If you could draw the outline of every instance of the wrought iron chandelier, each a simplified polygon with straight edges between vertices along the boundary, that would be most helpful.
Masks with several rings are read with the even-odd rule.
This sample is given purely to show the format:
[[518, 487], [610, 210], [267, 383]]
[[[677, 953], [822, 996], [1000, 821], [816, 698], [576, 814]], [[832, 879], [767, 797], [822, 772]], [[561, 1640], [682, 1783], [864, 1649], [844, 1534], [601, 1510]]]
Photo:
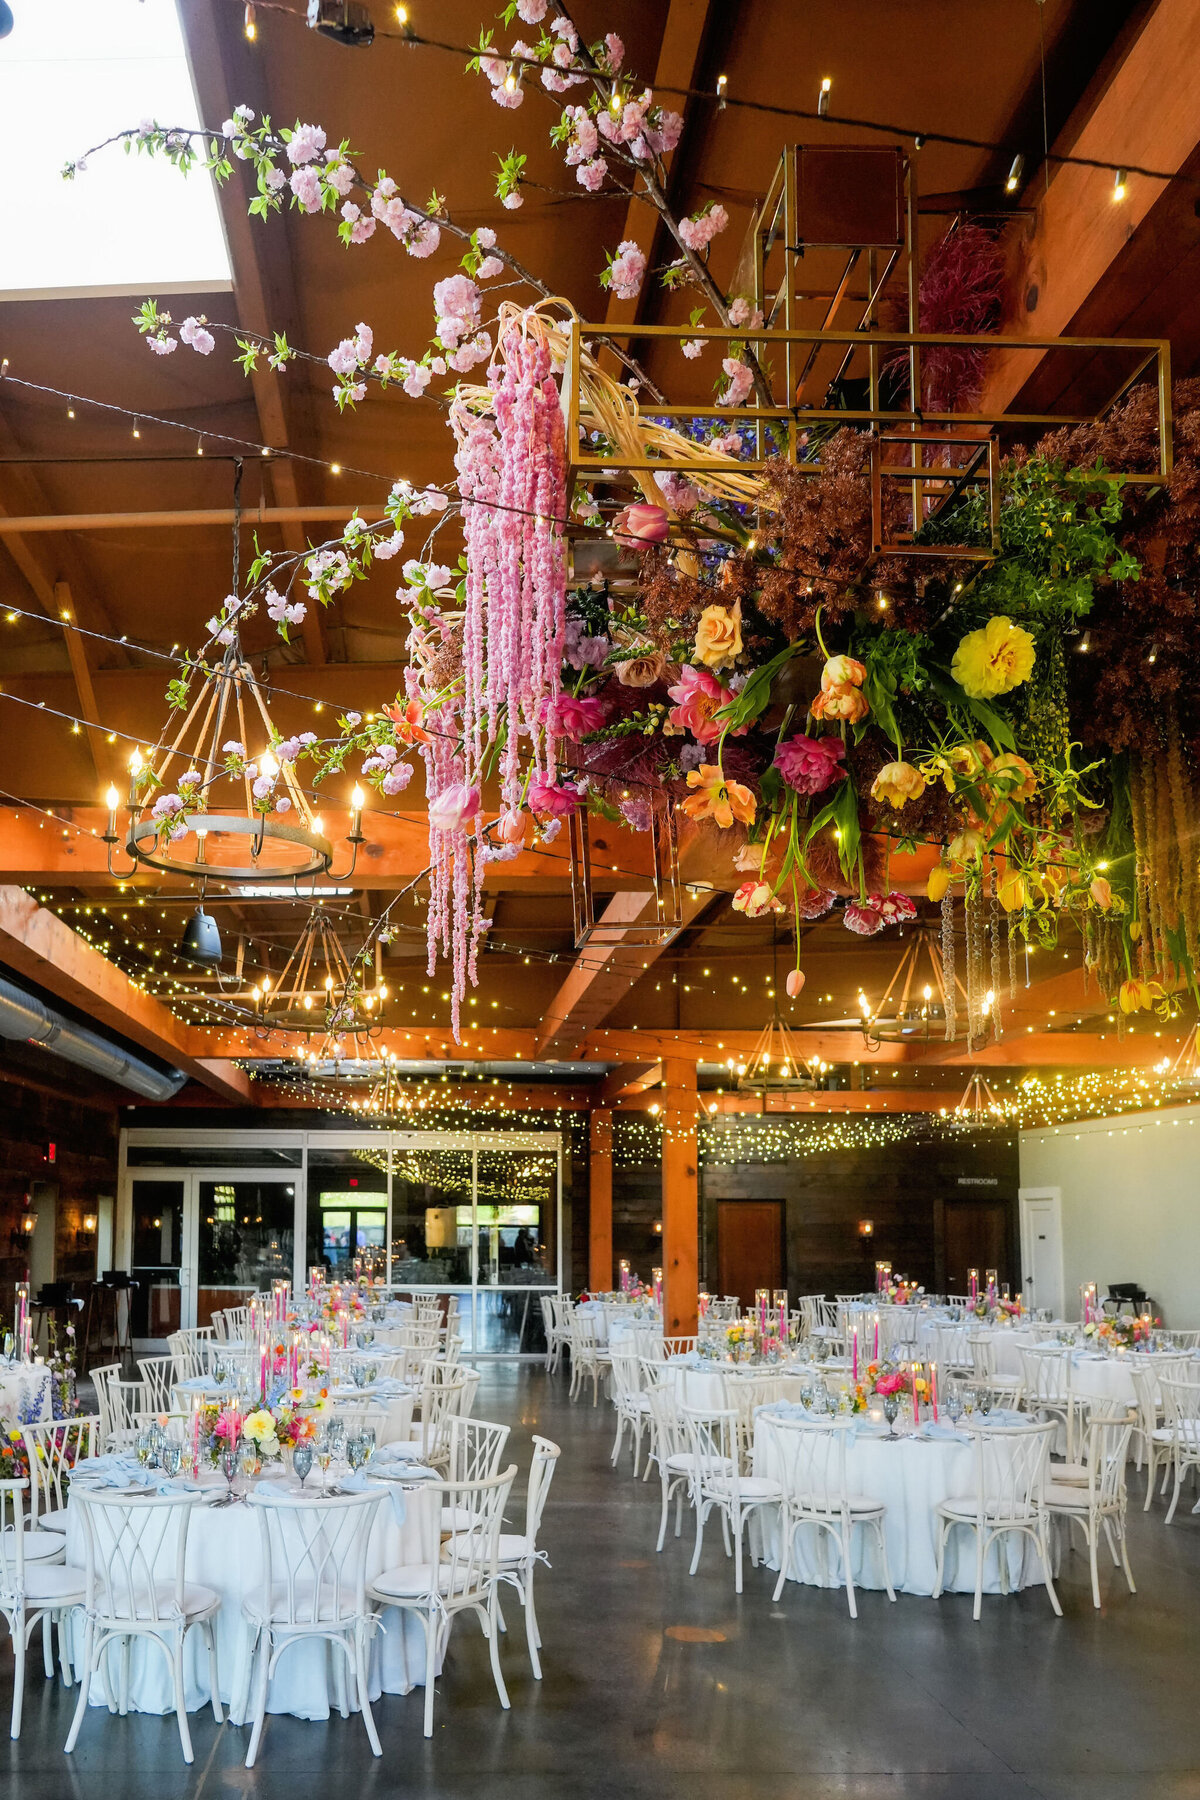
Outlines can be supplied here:
[[[950, 1028], [947, 1032], [947, 992], [942, 955], [932, 926], [920, 925], [913, 931], [879, 1003], [872, 1003], [860, 988], [858, 999], [864, 1043], [869, 1050], [877, 1050], [883, 1041], [902, 1042], [952, 1039], [967, 1035], [965, 987], [954, 977], [954, 988], [963, 995], [964, 1006], [950, 1009]], [[990, 995], [984, 1003], [984, 1013], [990, 1013]], [[927, 964], [923, 972], [921, 965], [923, 953]]]

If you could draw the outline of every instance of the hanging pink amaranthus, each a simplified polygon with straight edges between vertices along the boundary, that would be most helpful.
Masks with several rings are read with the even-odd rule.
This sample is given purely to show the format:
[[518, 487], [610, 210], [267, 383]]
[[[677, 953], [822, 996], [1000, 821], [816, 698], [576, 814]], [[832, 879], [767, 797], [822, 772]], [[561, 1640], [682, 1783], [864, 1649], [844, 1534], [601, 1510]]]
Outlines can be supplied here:
[[497, 360], [490, 371], [494, 421], [457, 402], [450, 415], [458, 442], [456, 466], [463, 507], [467, 563], [461, 631], [461, 684], [434, 694], [429, 620], [414, 616], [409, 696], [424, 698], [432, 742], [423, 748], [430, 813], [431, 896], [428, 924], [429, 969], [432, 974], [439, 951], [451, 960], [451, 1021], [458, 1040], [462, 995], [476, 980], [477, 949], [487, 925], [482, 909], [482, 879], [487, 847], [472, 847], [489, 754], [498, 745], [504, 809], [519, 809], [529, 783], [554, 784], [557, 774], [554, 735], [545, 722], [556, 717], [565, 630], [565, 558], [561, 526], [566, 507], [566, 448], [561, 406], [544, 329], [534, 313], [511, 321], [501, 334]]

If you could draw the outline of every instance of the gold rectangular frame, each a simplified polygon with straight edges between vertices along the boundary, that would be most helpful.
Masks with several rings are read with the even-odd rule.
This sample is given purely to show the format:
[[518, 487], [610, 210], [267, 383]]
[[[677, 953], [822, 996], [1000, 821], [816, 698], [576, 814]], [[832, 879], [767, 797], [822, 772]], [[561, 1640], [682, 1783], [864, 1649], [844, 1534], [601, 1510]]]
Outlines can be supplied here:
[[573, 918], [576, 949], [591, 943], [599, 945], [620, 944], [651, 948], [670, 942], [684, 924], [675, 816], [663, 793], [655, 793], [651, 798], [652, 876], [656, 915], [644, 923], [606, 925], [596, 918], [591, 873], [588, 815], [586, 807], [576, 807], [569, 816], [569, 841]]

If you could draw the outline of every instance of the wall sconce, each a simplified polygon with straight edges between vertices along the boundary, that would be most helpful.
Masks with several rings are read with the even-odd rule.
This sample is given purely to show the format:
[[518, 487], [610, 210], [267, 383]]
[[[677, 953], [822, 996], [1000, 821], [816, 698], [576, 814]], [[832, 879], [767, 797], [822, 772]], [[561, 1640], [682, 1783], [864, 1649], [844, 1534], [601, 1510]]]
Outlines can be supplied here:
[[77, 1247], [83, 1248], [89, 1247], [97, 1231], [98, 1220], [95, 1212], [88, 1212], [83, 1215], [81, 1228], [76, 1231], [75, 1235]]
[[656, 1220], [653, 1225], [653, 1231], [655, 1235], [662, 1235], [663, 1229], [663, 1225], [661, 1220]]
[[860, 1219], [857, 1223], [857, 1235], [864, 1239], [872, 1237], [874, 1228], [873, 1220], [869, 1219]]
[[30, 1206], [28, 1196], [22, 1202], [22, 1209], [18, 1225], [10, 1233], [10, 1244], [14, 1251], [22, 1255], [26, 1255], [28, 1243], [36, 1229], [37, 1216]]

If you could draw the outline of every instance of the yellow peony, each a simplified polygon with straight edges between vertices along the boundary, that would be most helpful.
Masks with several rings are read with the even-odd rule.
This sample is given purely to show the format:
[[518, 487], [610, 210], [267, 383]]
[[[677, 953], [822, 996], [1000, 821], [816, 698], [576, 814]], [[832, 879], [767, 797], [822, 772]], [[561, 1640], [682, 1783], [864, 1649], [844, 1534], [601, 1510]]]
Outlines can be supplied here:
[[988, 698], [1007, 692], [1028, 679], [1036, 659], [1032, 635], [1003, 615], [996, 615], [982, 628], [966, 635], [960, 642], [952, 661], [952, 674], [969, 697]]
[[704, 608], [697, 625], [694, 648], [695, 659], [709, 668], [717, 668], [734, 662], [742, 650], [740, 606], [731, 610], [715, 604]]
[[916, 768], [904, 761], [896, 761], [883, 766], [875, 778], [871, 790], [871, 797], [878, 802], [888, 801], [894, 809], [899, 810], [910, 800], [919, 799], [926, 789], [926, 779]]

